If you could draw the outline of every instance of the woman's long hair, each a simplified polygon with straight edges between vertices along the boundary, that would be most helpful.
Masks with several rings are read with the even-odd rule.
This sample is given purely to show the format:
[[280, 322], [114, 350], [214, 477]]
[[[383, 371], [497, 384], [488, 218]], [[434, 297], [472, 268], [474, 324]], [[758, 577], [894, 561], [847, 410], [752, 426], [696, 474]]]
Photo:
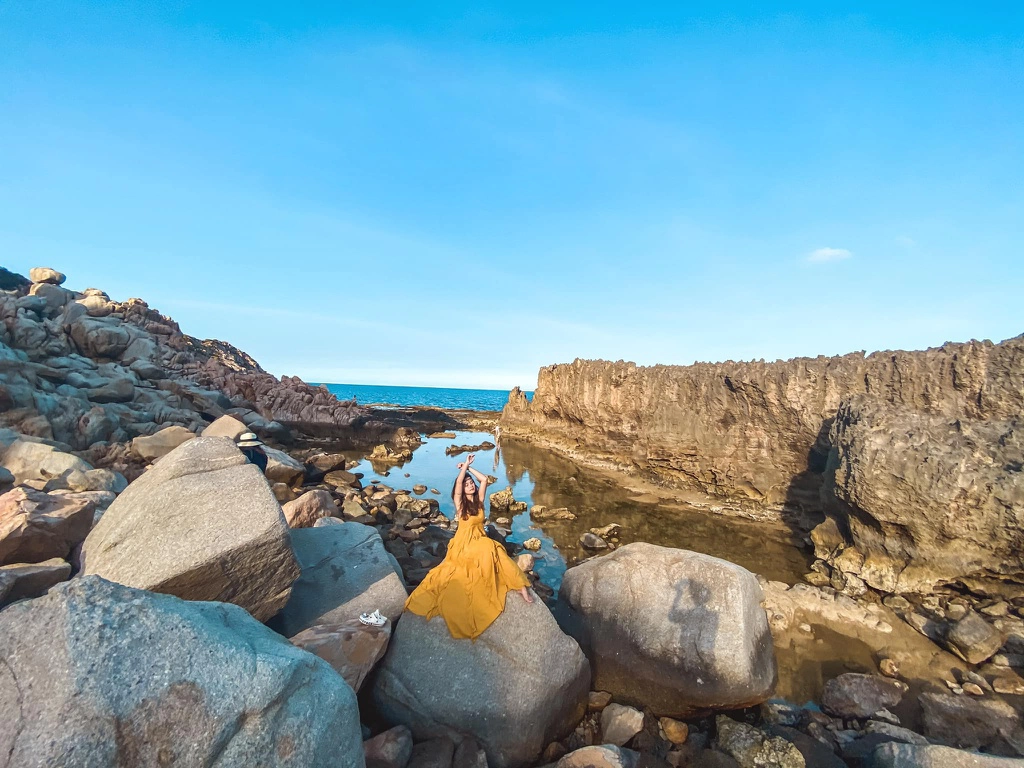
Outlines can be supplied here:
[[[466, 496], [465, 491], [463, 491], [461, 509], [459, 504], [455, 498], [455, 492], [459, 485], [459, 477], [457, 477], [453, 484], [452, 493], [452, 498], [458, 512], [460, 519], [465, 520], [470, 516], [469, 505]], [[483, 499], [480, 497], [479, 486], [473, 478], [467, 474], [464, 478], [470, 480], [476, 489], [474, 496], [476, 503], [476, 509], [472, 511], [472, 515], [481, 511], [483, 507]]]

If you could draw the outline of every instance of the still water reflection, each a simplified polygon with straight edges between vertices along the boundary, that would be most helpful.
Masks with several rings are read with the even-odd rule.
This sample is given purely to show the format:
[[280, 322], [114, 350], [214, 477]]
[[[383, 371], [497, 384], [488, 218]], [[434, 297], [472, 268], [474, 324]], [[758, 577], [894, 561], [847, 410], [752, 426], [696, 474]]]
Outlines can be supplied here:
[[[712, 513], [668, 499], [638, 498], [603, 475], [536, 446], [504, 438], [498, 450], [479, 451], [473, 467], [499, 478], [490, 493], [511, 486], [517, 500], [549, 507], [568, 507], [578, 518], [571, 521], [532, 521], [528, 511], [512, 517], [510, 541], [520, 543], [534, 536], [542, 542], [535, 569], [543, 581], [557, 591], [566, 567], [590, 556], [577, 542], [584, 532], [613, 523], [621, 525], [620, 544], [640, 541], [697, 551], [732, 561], [770, 579], [794, 583], [807, 571], [809, 560], [786, 527], [748, 521]], [[445, 515], [454, 516], [454, 506], [449, 494], [462, 456], [445, 456], [445, 448], [453, 444], [478, 444], [486, 440], [494, 442], [493, 435], [477, 432], [461, 432], [453, 439], [428, 439], [413, 452], [413, 459], [401, 465], [374, 464], [364, 459], [355, 471], [364, 472], [366, 480], [378, 479], [395, 488], [410, 488], [419, 482], [441, 492], [436, 496]], [[491, 521], [500, 515], [489, 514]]]

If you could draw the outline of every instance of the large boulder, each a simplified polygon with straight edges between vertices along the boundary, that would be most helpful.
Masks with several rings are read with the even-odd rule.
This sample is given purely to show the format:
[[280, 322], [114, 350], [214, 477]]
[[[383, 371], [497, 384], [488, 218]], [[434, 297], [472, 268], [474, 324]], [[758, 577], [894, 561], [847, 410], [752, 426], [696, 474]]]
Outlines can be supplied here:
[[135, 481], [112, 503], [82, 546], [83, 573], [100, 575], [114, 582], [194, 600], [216, 600], [240, 605], [262, 621], [272, 616], [287, 602], [291, 586], [299, 571], [290, 547], [284, 517], [261, 472], [227, 439], [202, 437], [183, 443]]
[[717, 709], [738, 709], [765, 701], [774, 689], [777, 674], [773, 643], [762, 604], [763, 594], [754, 575], [740, 566], [704, 554], [635, 542], [604, 556], [568, 569], [559, 592], [573, 612], [566, 625], [587, 652], [593, 666], [595, 689], [611, 692], [617, 701], [648, 707], [660, 716], [685, 717]]
[[878, 675], [855, 673], [845, 673], [828, 681], [824, 687], [822, 695], [822, 707], [829, 713], [837, 717], [850, 718], [867, 718], [880, 710], [892, 708], [899, 704], [907, 690], [907, 685], [900, 681]]
[[919, 697], [924, 728], [924, 735], [936, 743], [957, 747], [980, 749], [1003, 755], [1024, 755], [1024, 725], [1018, 712], [1004, 700], [997, 698], [978, 699], [973, 697], [939, 693], [926, 692]]
[[23, 487], [18, 487], [0, 496], [0, 564], [36, 563], [55, 558], [65, 559], [86, 537], [93, 523], [94, 505], [89, 499], [73, 496], [57, 496]]
[[241, 768], [255, 765], [309, 767], [364, 766], [356, 697], [346, 683], [322, 661], [294, 647], [235, 606], [213, 603], [195, 603], [117, 585], [95, 577], [85, 577], [57, 587], [44, 597], [7, 607], [0, 615], [0, 745], [4, 766], [206, 766]]
[[72, 470], [87, 471], [93, 469], [88, 463], [74, 455], [63, 452], [52, 446], [43, 443], [17, 440], [3, 451], [0, 464], [11, 472], [17, 484], [32, 480], [49, 480]]
[[400, 570], [396, 568], [384, 547], [380, 535], [374, 528], [357, 523], [340, 523], [336, 525], [290, 530], [291, 545], [302, 572], [292, 587], [291, 597], [271, 625], [287, 637], [292, 637], [301, 631], [316, 624], [340, 623], [376, 609], [393, 621], [402, 614], [407, 593], [402, 583]]
[[80, 352], [87, 357], [117, 359], [127, 348], [132, 340], [132, 336], [128, 329], [120, 323], [106, 322], [112, 318], [93, 318], [86, 315], [78, 317], [70, 326], [70, 335]]
[[60, 285], [65, 282], [66, 276], [62, 273], [49, 267], [35, 267], [30, 269], [29, 276], [30, 280], [34, 283], [42, 283], [56, 285]]
[[1024, 429], [1019, 421], [985, 421], [929, 415], [860, 396], [842, 404], [831, 431], [832, 448], [827, 462], [822, 500], [829, 515], [839, 520], [859, 556], [836, 560], [836, 566], [883, 592], [932, 592], [939, 585], [955, 583], [981, 593], [1015, 595], [1024, 573], [1024, 559], [1019, 538], [1019, 510], [1024, 508], [1024, 486], [1014, 468], [1024, 463]]
[[169, 426], [158, 431], [152, 435], [135, 437], [132, 443], [132, 451], [145, 461], [153, 461], [167, 455], [184, 443], [195, 438], [195, 434], [183, 426]]
[[561, 631], [548, 609], [538, 599], [529, 605], [516, 593], [508, 593], [504, 612], [474, 641], [453, 639], [442, 616], [429, 621], [407, 611], [398, 622], [387, 654], [378, 669], [372, 691], [375, 704], [387, 722], [409, 726], [417, 740], [445, 735], [457, 741], [469, 734], [485, 749], [490, 768], [517, 768], [533, 764], [546, 745], [570, 733], [585, 712], [590, 681], [589, 664], [575, 641]]

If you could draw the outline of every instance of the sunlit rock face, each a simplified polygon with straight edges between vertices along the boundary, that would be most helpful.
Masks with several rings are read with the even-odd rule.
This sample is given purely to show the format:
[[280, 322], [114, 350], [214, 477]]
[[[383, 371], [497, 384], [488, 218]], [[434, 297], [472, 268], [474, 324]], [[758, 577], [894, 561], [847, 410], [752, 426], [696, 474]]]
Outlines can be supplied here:
[[885, 352], [782, 361], [641, 367], [626, 362], [582, 361], [542, 369], [532, 403], [518, 390], [512, 393], [500, 419], [503, 433], [558, 450], [586, 463], [603, 465], [677, 490], [713, 496], [724, 512], [760, 519], [773, 516], [803, 530], [813, 527], [826, 507], [837, 522], [843, 548], [859, 547], [842, 559], [841, 570], [857, 575], [866, 561], [864, 581], [882, 591], [922, 591], [941, 583], [958, 582], [990, 591], [997, 582], [1020, 582], [1024, 569], [1012, 543], [1024, 536], [1015, 477], [1022, 470], [1017, 421], [1024, 412], [1024, 335], [997, 344], [973, 341], [916, 352]]
[[885, 352], [776, 361], [640, 367], [632, 363], [582, 360], [541, 369], [532, 403], [515, 390], [501, 416], [503, 434], [524, 437], [584, 458], [598, 461], [684, 489], [697, 490], [735, 503], [740, 510], [778, 510], [785, 506], [816, 506], [830, 444], [829, 433], [841, 403], [858, 393], [920, 413], [985, 420], [1014, 418], [1024, 410], [1024, 335], [1000, 343], [980, 342], [950, 344], [920, 352]]

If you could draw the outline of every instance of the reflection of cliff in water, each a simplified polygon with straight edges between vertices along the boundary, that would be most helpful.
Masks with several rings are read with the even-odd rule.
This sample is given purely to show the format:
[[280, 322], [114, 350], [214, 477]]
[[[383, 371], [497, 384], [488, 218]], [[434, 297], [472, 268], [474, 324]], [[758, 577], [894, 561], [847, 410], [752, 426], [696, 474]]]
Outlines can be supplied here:
[[576, 520], [533, 523], [553, 539], [569, 565], [590, 556], [578, 544], [579, 536], [593, 528], [618, 523], [621, 527], [620, 544], [642, 541], [664, 546], [693, 550], [731, 561], [771, 579], [794, 583], [808, 570], [809, 559], [786, 526], [728, 517], [691, 507], [671, 499], [671, 492], [662, 503], [637, 499], [607, 476], [576, 464], [566, 457], [513, 439], [503, 438], [501, 444], [508, 480], [514, 486], [519, 485], [527, 474], [533, 485], [532, 503], [552, 507], [567, 507], [578, 516]]

